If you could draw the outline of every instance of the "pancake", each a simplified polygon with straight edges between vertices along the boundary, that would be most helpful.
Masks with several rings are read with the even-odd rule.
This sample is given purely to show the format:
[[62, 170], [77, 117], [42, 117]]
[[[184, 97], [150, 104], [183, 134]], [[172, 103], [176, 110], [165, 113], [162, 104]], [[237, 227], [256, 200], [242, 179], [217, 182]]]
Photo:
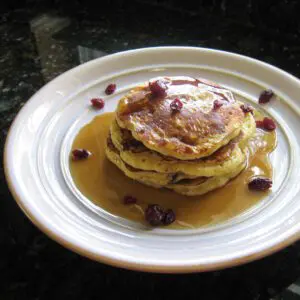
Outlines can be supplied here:
[[122, 160], [117, 149], [113, 144], [109, 136], [107, 140], [106, 150], [106, 154], [109, 160], [113, 163], [128, 177], [146, 185], [157, 188], [168, 188], [180, 194], [191, 196], [204, 194], [215, 189], [223, 186], [231, 179], [237, 176], [245, 167], [247, 163], [246, 158], [232, 173], [222, 176], [203, 177], [191, 178], [182, 173], [172, 174], [167, 174], [150, 171], [139, 170], [128, 165]]
[[241, 145], [244, 147], [249, 138], [255, 134], [256, 130], [255, 121], [252, 114], [248, 113], [242, 126], [239, 136], [232, 140], [226, 145], [222, 147], [208, 157], [194, 160], [188, 160], [184, 161], [162, 155], [154, 151], [148, 149], [140, 142], [136, 141], [128, 130], [122, 129], [118, 126], [117, 122], [113, 121], [110, 132], [113, 144], [119, 150], [121, 159], [129, 165], [135, 168], [150, 171], [155, 171], [161, 173], [183, 173], [187, 175], [196, 177], [203, 176], [209, 177], [212, 176], [220, 176], [234, 171], [245, 159], [245, 155], [241, 149]]
[[[190, 160], [202, 158], [210, 155], [239, 135], [245, 116], [238, 103], [230, 91], [214, 83], [199, 79], [178, 76], [176, 77], [160, 77], [150, 80], [155, 83], [158, 79], [167, 87], [165, 96], [156, 96], [150, 90], [148, 83], [135, 88], [122, 98], [119, 102], [116, 112], [116, 120], [121, 128], [128, 129], [136, 140], [141, 142], [148, 148], [166, 156], [173, 157], [182, 160]], [[182, 109], [177, 112], [172, 111], [170, 104], [175, 98], [179, 98], [183, 105]], [[214, 109], [214, 104], [217, 99], [222, 106]]]
[[146, 185], [156, 188], [165, 188], [173, 190], [180, 194], [191, 196], [204, 194], [215, 189], [223, 186], [231, 179], [237, 176], [245, 167], [247, 163], [246, 158], [232, 173], [222, 176], [205, 177], [189, 178], [184, 175], [186, 174], [177, 173], [179, 174], [166, 174], [149, 171], [145, 171], [134, 168], [122, 161], [117, 150], [112, 143], [110, 138], [108, 138], [106, 148], [106, 154], [109, 160], [113, 163], [128, 177]]
[[234, 171], [226, 175], [221, 176], [205, 177], [201, 177], [194, 179], [184, 179], [174, 184], [170, 184], [165, 187], [171, 189], [180, 194], [191, 196], [202, 195], [218, 188], [222, 187], [226, 184], [232, 179], [239, 175], [243, 171], [247, 164], [247, 162], [245, 161], [239, 165]]
[[120, 154], [118, 150], [114, 145], [111, 140], [110, 135], [107, 140], [106, 148], [105, 149], [107, 158], [113, 163], [128, 177], [135, 180], [146, 184], [150, 186], [159, 188], [168, 184], [174, 183], [181, 180], [186, 179], [190, 179], [195, 178], [195, 176], [191, 176], [180, 173], [176, 174], [172, 173], [166, 174], [168, 173], [160, 173], [152, 171], [146, 171], [135, 168], [127, 164], [121, 159]]

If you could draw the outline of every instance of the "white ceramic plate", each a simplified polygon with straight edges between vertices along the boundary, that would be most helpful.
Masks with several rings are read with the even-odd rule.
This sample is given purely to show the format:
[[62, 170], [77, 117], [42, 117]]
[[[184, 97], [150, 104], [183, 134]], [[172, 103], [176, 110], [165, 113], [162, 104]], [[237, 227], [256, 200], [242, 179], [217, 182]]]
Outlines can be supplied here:
[[[100, 58], [74, 68], [50, 82], [32, 97], [17, 116], [10, 130], [5, 147], [5, 171], [9, 186], [17, 202], [30, 219], [48, 235], [63, 245], [81, 254], [96, 260], [117, 266], [139, 270], [161, 272], [191, 272], [211, 270], [241, 264], [268, 255], [288, 245], [298, 238], [300, 230], [300, 129], [299, 106], [300, 80], [272, 66], [250, 58], [230, 53], [207, 49], [183, 47], [159, 47], [124, 52]], [[134, 85], [160, 75], [186, 75], [211, 79], [247, 98], [256, 107], [259, 93], [266, 88], [272, 88], [278, 97], [271, 103], [262, 107], [263, 112], [272, 116], [278, 122], [278, 147], [272, 155], [272, 163], [274, 167], [274, 185], [271, 194], [258, 205], [242, 215], [225, 223], [201, 229], [188, 230], [146, 229], [141, 225], [111, 215], [90, 203], [74, 186], [68, 170], [68, 157], [72, 142], [79, 129], [100, 112], [89, 109], [89, 99], [95, 96], [100, 96], [108, 83], [115, 82], [119, 88], [116, 93], [106, 98], [106, 105], [103, 112], [113, 111], [119, 98]]]

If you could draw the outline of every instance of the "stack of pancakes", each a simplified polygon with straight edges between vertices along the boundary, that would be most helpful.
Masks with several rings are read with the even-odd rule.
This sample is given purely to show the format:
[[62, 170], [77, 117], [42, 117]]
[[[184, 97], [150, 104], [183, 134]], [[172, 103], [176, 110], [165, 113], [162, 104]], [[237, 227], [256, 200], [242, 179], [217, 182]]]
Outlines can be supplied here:
[[[206, 80], [187, 77], [159, 77], [133, 89], [120, 100], [116, 112], [116, 117], [111, 126], [106, 148], [107, 157], [112, 162], [129, 177], [142, 183], [153, 187], [171, 189], [178, 193], [191, 196], [203, 194], [225, 185], [229, 180], [237, 176], [247, 166], [247, 141], [254, 135], [256, 130], [255, 121], [251, 112], [244, 109], [243, 103], [236, 101], [231, 92], [215, 83]], [[176, 110], [172, 105], [175, 99], [181, 103], [183, 107]], [[157, 87], [163, 89], [157, 93]]]

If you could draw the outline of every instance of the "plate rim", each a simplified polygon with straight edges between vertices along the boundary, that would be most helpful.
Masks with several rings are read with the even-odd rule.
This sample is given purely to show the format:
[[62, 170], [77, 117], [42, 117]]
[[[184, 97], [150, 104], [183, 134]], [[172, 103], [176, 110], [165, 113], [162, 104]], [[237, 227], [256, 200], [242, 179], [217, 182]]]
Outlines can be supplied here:
[[39, 93], [60, 78], [81, 68], [85, 68], [99, 61], [108, 60], [126, 54], [132, 54], [140, 52], [156, 50], [157, 51], [161, 49], [173, 51], [176, 50], [193, 50], [218, 54], [224, 54], [230, 57], [234, 57], [256, 63], [264, 67], [270, 68], [274, 71], [288, 77], [289, 80], [295, 81], [300, 84], [299, 79], [293, 75], [275, 66], [251, 57], [231, 52], [209, 48], [178, 46], [160, 46], [156, 47], [148, 47], [129, 50], [115, 53], [100, 57], [74, 67], [56, 77], [43, 86], [27, 100], [25, 104], [18, 112], [9, 128], [5, 142], [4, 149], [3, 160], [4, 174], [10, 191], [17, 204], [34, 225], [49, 237], [64, 247], [76, 253], [98, 262], [105, 263], [113, 266], [131, 270], [148, 272], [163, 273], [191, 273], [217, 270], [235, 266], [259, 259], [272, 254], [288, 246], [300, 238], [300, 231], [290, 232], [286, 233], [287, 237], [282, 241], [270, 246], [262, 251], [256, 252], [249, 255], [241, 255], [237, 258], [205, 264], [181, 265], [171, 264], [173, 265], [163, 264], [158, 265], [134, 262], [110, 257], [104, 254], [96, 253], [78, 244], [73, 240], [64, 237], [58, 232], [54, 228], [50, 228], [44, 224], [42, 217], [34, 213], [23, 200], [21, 195], [17, 192], [17, 182], [13, 180], [13, 172], [9, 170], [9, 163], [10, 159], [9, 146], [13, 141], [13, 136], [17, 128], [18, 121], [24, 110]]

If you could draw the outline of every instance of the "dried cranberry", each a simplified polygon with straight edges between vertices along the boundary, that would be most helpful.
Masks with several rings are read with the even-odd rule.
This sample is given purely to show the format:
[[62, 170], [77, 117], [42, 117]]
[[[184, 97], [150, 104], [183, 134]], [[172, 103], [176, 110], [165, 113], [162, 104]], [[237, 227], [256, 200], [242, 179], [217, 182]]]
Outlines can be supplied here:
[[263, 129], [267, 131], [272, 131], [276, 129], [276, 125], [274, 121], [270, 118], [265, 117], [263, 120], [256, 121], [256, 127], [259, 128]]
[[158, 81], [150, 82], [149, 83], [149, 87], [152, 94], [159, 97], [162, 97], [166, 95], [166, 92], [167, 86], [165, 82], [161, 80], [156, 80]]
[[72, 159], [75, 161], [87, 159], [91, 154], [88, 150], [84, 149], [76, 149], [72, 151]]
[[92, 100], [91, 98], [91, 103], [94, 108], [101, 109], [104, 107], [105, 103], [103, 99], [101, 98], [93, 98]]
[[251, 112], [249, 113], [253, 114], [253, 107], [247, 104], [244, 104], [240, 106], [240, 107], [245, 114]]
[[183, 103], [181, 102], [179, 98], [176, 98], [171, 102], [170, 107], [173, 112], [177, 112], [181, 110], [183, 106]]
[[116, 84], [110, 84], [106, 87], [105, 92], [108, 96], [109, 95], [113, 94], [115, 92], [116, 88]]
[[276, 129], [276, 125], [274, 121], [270, 118], [265, 117], [263, 120], [264, 129], [268, 131], [272, 131]]
[[148, 205], [148, 206], [145, 211], [145, 219], [150, 225], [154, 226], [158, 226], [162, 224], [163, 219], [165, 215], [164, 211], [160, 206], [156, 204], [151, 204], [153, 205]]
[[135, 197], [128, 195], [124, 197], [123, 200], [124, 204], [127, 205], [134, 204], [138, 201], [137, 200]]
[[223, 102], [219, 100], [215, 100], [213, 103], [213, 110], [217, 110], [218, 109], [222, 106], [223, 106]]
[[263, 121], [261, 120], [257, 120], [256, 123], [256, 127], [259, 128], [264, 129]]
[[248, 183], [248, 187], [250, 190], [263, 191], [270, 189], [272, 186], [272, 180], [268, 178], [264, 177], [258, 177], [253, 179]]
[[274, 94], [272, 90], [268, 89], [270, 90], [266, 90], [261, 93], [259, 97], [259, 103], [262, 104], [268, 103], [270, 101]]
[[176, 216], [173, 210], [169, 209], [165, 211], [164, 217], [162, 221], [162, 222], [164, 225], [168, 225], [174, 222], [176, 218]]

